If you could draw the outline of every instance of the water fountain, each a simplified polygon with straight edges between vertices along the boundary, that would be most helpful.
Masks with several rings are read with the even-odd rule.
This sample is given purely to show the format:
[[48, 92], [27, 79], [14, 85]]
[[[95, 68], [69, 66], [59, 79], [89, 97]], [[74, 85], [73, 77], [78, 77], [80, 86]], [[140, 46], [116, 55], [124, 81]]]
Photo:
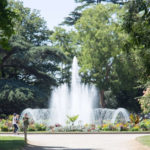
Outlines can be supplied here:
[[99, 108], [95, 108], [93, 107], [95, 102], [98, 96], [96, 88], [92, 85], [86, 85], [81, 83], [81, 79], [79, 75], [79, 68], [78, 64], [77, 59], [78, 58], [74, 57], [72, 67], [72, 74], [71, 87], [69, 88], [67, 84], [64, 84], [54, 90], [51, 97], [49, 109], [29, 109], [24, 110], [21, 116], [23, 116], [24, 113], [28, 113], [29, 115], [35, 122], [42, 123], [46, 120], [48, 124], [53, 124], [51, 125], [58, 124], [65, 125], [67, 119], [66, 115], [70, 116], [79, 115], [78, 121], [82, 122], [82, 124], [88, 123], [89, 124], [96, 124], [96, 123], [100, 124], [106, 121], [113, 123], [117, 120], [116, 119], [120, 121], [125, 122], [129, 121], [129, 115], [126, 109], [122, 108], [115, 109], [111, 109], [103, 108], [105, 109]]

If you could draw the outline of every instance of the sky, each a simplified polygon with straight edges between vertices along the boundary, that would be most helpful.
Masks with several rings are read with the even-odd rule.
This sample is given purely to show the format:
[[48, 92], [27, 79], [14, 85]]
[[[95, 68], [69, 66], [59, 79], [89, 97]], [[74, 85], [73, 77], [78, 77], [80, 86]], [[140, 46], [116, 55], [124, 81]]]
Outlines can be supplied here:
[[59, 26], [57, 25], [64, 21], [64, 18], [68, 16], [70, 12], [74, 10], [77, 5], [74, 1], [75, 0], [20, 0], [23, 1], [25, 7], [28, 7], [32, 9], [36, 9], [40, 10], [40, 13], [43, 18], [44, 16], [44, 18], [46, 21], [49, 29], [53, 29], [55, 25], [56, 26]]

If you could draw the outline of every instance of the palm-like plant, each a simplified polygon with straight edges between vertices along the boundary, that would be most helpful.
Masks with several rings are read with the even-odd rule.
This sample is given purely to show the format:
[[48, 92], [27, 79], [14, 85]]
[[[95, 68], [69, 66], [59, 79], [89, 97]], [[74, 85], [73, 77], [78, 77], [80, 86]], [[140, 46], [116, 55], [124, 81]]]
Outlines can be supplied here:
[[78, 119], [79, 115], [72, 116], [68, 116], [67, 114], [67, 117], [72, 124], [73, 127], [74, 123], [77, 119]]

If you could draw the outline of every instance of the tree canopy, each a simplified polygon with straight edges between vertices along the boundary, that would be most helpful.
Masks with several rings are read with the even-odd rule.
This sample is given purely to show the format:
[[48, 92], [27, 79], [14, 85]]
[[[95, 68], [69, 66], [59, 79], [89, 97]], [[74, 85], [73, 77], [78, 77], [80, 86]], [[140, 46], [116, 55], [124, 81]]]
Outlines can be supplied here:
[[[122, 28], [129, 34], [130, 40], [127, 45], [128, 49], [127, 51], [128, 55], [130, 55], [134, 56], [136, 64], [138, 64], [135, 66], [139, 68], [140, 75], [137, 79], [140, 84], [140, 86], [144, 89], [144, 93], [146, 90], [148, 94], [144, 94], [140, 99], [139, 101], [141, 105], [141, 107], [144, 113], [149, 112], [148, 106], [150, 102], [149, 95], [149, 86], [146, 85], [149, 84], [150, 78], [150, 60], [149, 62], [150, 54], [150, 44], [149, 46], [150, 40], [149, 36], [150, 30], [150, 2], [147, 0], [135, 0], [137, 1], [131, 0], [126, 6], [126, 12], [123, 19], [123, 23]], [[147, 89], [144, 88], [147, 87]], [[141, 94], [142, 96], [142, 91]]]
[[27, 107], [47, 107], [51, 87], [59, 85], [62, 79], [63, 74], [63, 70], [62, 65], [67, 63], [68, 59], [64, 53], [57, 48], [57, 49], [48, 45], [50, 41], [49, 38], [52, 32], [48, 28], [44, 19], [40, 17], [39, 12], [35, 10], [31, 12], [31, 9], [24, 7], [22, 2], [16, 2], [10, 1], [9, 5], [17, 11], [17, 13], [21, 18], [18, 20], [14, 18], [15, 22], [14, 29], [15, 31], [8, 41], [10, 49], [9, 51], [4, 48], [0, 48], [0, 56], [1, 60], [0, 67], [0, 75], [1, 81], [0, 79], [1, 88], [0, 93], [2, 94], [0, 100], [3, 104], [7, 104], [5, 108], [1, 108], [3, 113], [11, 113], [12, 109], [7, 107], [7, 105], [14, 106], [14, 108], [21, 107], [16, 111], [20, 111]]
[[[96, 85], [99, 91], [100, 97], [100, 106], [112, 108], [123, 107], [136, 112], [140, 111], [140, 104], [144, 113], [149, 112], [149, 85], [148, 85], [150, 78], [150, 63], [149, 59], [150, 55], [150, 39], [149, 35], [150, 29], [150, 4], [149, 0], [133, 0], [129, 1], [115, 0], [75, 0], [75, 2], [80, 4], [65, 20], [63, 24], [74, 25], [75, 29], [69, 30], [59, 26], [55, 27], [53, 31], [49, 30], [45, 20], [40, 16], [40, 12], [23, 6], [23, 3], [19, 1], [10, 1], [4, 0], [0, 2], [0, 45], [0, 113], [4, 113], [8, 114], [17, 110], [18, 113], [25, 108], [30, 107], [36, 108], [39, 107], [47, 107], [52, 88], [65, 82], [69, 83], [71, 82], [70, 77], [71, 73], [70, 71], [72, 59], [75, 55], [79, 58], [80, 74], [82, 78], [82, 82]], [[144, 95], [140, 97], [143, 93], [144, 89]]]
[[[116, 98], [117, 102], [117, 106], [132, 109], [132, 105], [135, 104], [135, 108], [139, 110], [138, 102], [133, 98], [138, 94], [138, 90], [133, 90], [138, 85], [136, 81], [138, 75], [133, 74], [138, 70], [133, 62], [135, 61], [133, 57], [127, 56], [124, 52], [125, 46], [129, 39], [128, 34], [121, 30], [122, 17], [124, 13], [124, 9], [120, 9], [118, 5], [109, 4], [105, 5], [100, 4], [92, 8], [85, 10], [82, 14], [82, 16], [76, 24], [76, 28], [78, 33], [78, 39], [80, 42], [81, 52], [79, 58], [81, 69], [81, 74], [85, 82], [93, 83], [97, 86], [100, 91], [100, 102], [102, 107], [106, 107], [105, 104], [107, 103], [104, 97], [106, 91], [112, 91]], [[127, 97], [126, 93], [130, 94]]]
[[74, 11], [71, 12], [68, 17], [66, 17], [62, 24], [71, 25], [75, 25], [75, 24], [77, 21], [82, 15], [82, 11], [88, 8], [93, 5], [97, 5], [104, 2], [107, 3], [111, 3], [123, 5], [127, 0], [126, 1], [122, 0], [75, 0], [75, 2], [80, 4], [80, 5], [76, 7]]
[[[110, 76], [112, 71], [112, 67], [115, 57], [120, 54], [120, 47], [119, 43], [124, 40], [122, 40], [117, 31], [117, 27], [115, 21], [112, 17], [112, 15], [116, 13], [119, 9], [120, 8], [114, 5], [98, 5], [93, 8], [87, 10], [83, 12], [82, 16], [78, 22], [77, 21], [76, 27], [78, 31], [79, 37], [78, 35], [80, 42], [81, 40], [81, 52], [80, 63], [82, 68], [81, 69], [86, 76], [90, 78], [91, 82], [95, 83], [100, 90], [101, 94], [102, 96], [104, 92], [104, 90], [108, 90], [108, 85], [110, 81]], [[101, 105], [104, 105], [104, 101], [102, 101], [103, 98], [101, 97]]]
[[150, 12], [149, 10], [150, 6], [150, 2], [147, 0], [135, 0], [137, 1], [132, 1], [127, 4], [126, 7], [127, 11], [124, 16], [123, 25], [123, 29], [128, 33], [129, 33], [131, 41], [130, 40], [129, 46], [130, 52], [134, 48], [139, 66], [141, 66], [142, 72], [142, 80], [149, 80], [150, 72], [150, 64], [149, 60], [150, 54], [150, 36], [149, 38], [150, 30]]
[[16, 13], [15, 10], [10, 7], [7, 1], [8, 0], [3, 0], [1, 1], [0, 2], [0, 21], [1, 19], [0, 24], [0, 44], [1, 48], [2, 46], [6, 48], [8, 48], [8, 41], [10, 37], [14, 32], [14, 23], [13, 19], [16, 18], [16, 19], [18, 18]]

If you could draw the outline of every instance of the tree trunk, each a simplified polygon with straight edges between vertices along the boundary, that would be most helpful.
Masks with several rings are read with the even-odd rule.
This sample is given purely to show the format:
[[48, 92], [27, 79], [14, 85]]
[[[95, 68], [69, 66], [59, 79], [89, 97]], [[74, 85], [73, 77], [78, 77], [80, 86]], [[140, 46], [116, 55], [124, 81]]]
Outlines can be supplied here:
[[100, 105], [103, 109], [105, 107], [104, 96], [104, 90], [100, 90]]
[[27, 142], [27, 127], [24, 127], [24, 138], [26, 144]]
[[4, 78], [5, 77], [3, 65], [0, 65], [0, 70], [1, 74], [0, 72], [1, 76], [0, 74], [1, 78]]

